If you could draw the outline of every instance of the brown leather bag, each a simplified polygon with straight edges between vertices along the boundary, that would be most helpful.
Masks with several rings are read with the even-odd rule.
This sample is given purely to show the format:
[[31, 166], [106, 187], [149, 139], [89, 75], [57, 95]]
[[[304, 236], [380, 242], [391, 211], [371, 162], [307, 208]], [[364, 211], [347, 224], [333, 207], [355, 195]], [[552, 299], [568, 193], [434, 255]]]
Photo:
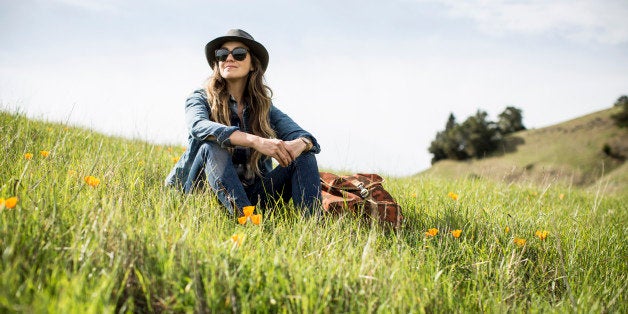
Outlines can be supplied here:
[[340, 176], [330, 173], [320, 171], [323, 208], [326, 212], [333, 213], [341, 213], [348, 210], [348, 211], [359, 214], [365, 214], [367, 217], [376, 218], [383, 223], [391, 225], [395, 228], [399, 227], [403, 219], [401, 208], [391, 195], [382, 187], [383, 178], [376, 174], [356, 174], [348, 176]]

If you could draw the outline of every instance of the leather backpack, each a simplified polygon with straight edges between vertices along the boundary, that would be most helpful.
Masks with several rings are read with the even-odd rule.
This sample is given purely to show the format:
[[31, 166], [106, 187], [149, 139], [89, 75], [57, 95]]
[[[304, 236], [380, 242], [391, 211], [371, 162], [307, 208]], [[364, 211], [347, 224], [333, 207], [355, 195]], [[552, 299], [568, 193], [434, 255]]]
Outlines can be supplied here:
[[403, 219], [401, 207], [387, 191], [382, 187], [383, 178], [376, 174], [357, 174], [346, 176], [340, 176], [330, 173], [324, 172], [320, 172], [321, 187], [323, 208], [326, 212], [338, 214], [347, 211], [360, 215], [364, 215], [372, 219], [376, 219], [386, 225], [391, 225], [395, 228], [399, 227]]

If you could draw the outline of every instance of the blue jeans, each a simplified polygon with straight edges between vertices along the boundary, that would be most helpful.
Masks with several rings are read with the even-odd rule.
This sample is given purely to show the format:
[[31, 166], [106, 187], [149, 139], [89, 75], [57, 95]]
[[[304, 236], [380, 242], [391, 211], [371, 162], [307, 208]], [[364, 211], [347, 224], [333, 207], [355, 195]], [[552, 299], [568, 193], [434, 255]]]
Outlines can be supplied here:
[[314, 153], [307, 152], [302, 154], [286, 167], [277, 166], [262, 178], [257, 178], [253, 184], [245, 187], [240, 181], [230, 153], [215, 142], [207, 142], [202, 144], [193, 162], [187, 179], [183, 187], [185, 193], [191, 192], [196, 185], [202, 184], [203, 175], [211, 188], [217, 195], [220, 201], [232, 215], [236, 212], [241, 216], [243, 207], [260, 204], [263, 208], [275, 201], [282, 199], [286, 202], [292, 199], [295, 206], [303, 211], [303, 216], [317, 215], [321, 213], [321, 188], [317, 163]]

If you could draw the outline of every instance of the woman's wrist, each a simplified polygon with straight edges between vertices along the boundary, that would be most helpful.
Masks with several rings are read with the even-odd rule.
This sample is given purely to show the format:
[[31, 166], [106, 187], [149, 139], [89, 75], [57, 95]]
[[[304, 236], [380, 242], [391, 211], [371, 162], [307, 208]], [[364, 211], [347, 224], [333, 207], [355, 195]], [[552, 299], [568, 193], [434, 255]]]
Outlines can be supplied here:
[[312, 141], [309, 138], [305, 137], [300, 137], [299, 140], [301, 140], [306, 145], [304, 151], [305, 152], [310, 151], [312, 149], [313, 145]]

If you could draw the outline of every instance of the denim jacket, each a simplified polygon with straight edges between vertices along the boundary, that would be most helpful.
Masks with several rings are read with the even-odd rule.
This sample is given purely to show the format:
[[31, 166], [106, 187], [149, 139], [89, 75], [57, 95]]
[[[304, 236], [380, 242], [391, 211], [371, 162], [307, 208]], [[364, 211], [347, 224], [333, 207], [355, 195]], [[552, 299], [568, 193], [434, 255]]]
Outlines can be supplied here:
[[[191, 167], [197, 153], [201, 145], [206, 141], [214, 141], [224, 148], [230, 148], [234, 147], [231, 143], [229, 138], [231, 134], [237, 130], [249, 133], [252, 133], [248, 128], [248, 123], [242, 123], [243, 129], [238, 126], [229, 126], [212, 121], [209, 105], [206, 93], [204, 89], [197, 89], [187, 99], [185, 105], [185, 119], [189, 134], [188, 139], [188, 146], [185, 151], [166, 178], [165, 183], [166, 186], [181, 186], [187, 178]], [[286, 141], [292, 140], [302, 137], [307, 137], [312, 141], [313, 146], [310, 152], [315, 153], [320, 153], [320, 147], [316, 139], [308, 132], [304, 130], [298, 125], [288, 116], [282, 112], [273, 105], [271, 105], [269, 116], [271, 128], [275, 131], [277, 138]], [[259, 167], [262, 177], [272, 170], [272, 159], [266, 155], [259, 159]], [[243, 118], [245, 122], [249, 122], [249, 113], [245, 105], [243, 113]]]

